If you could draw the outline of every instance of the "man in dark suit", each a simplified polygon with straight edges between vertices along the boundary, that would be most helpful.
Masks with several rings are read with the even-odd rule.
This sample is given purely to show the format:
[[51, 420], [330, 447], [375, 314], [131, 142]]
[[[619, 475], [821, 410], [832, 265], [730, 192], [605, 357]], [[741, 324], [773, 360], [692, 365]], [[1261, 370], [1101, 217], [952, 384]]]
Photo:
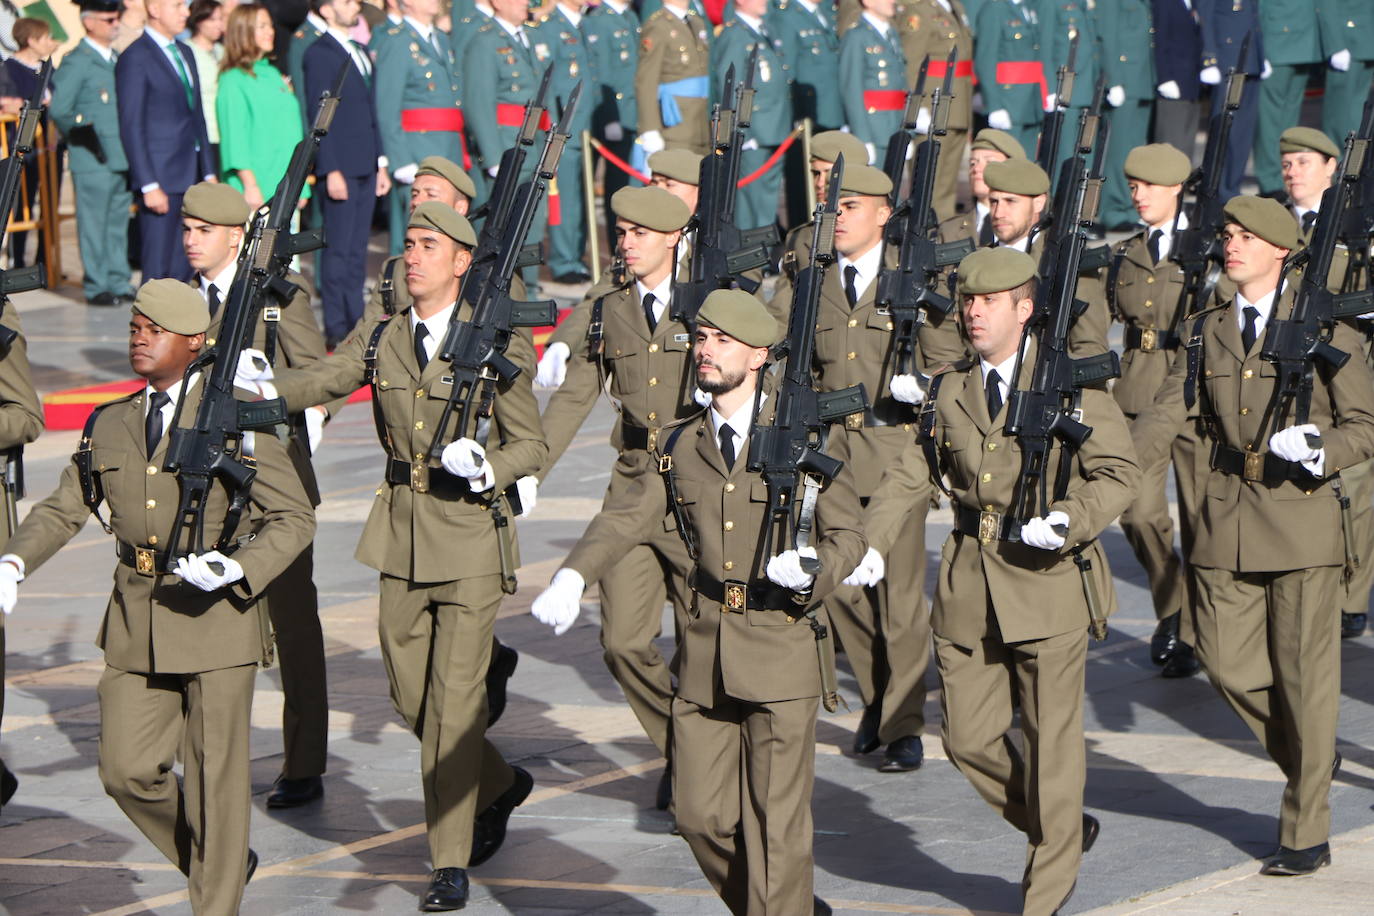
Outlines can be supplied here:
[[1198, 15], [1192, 0], [1152, 0], [1156, 81], [1153, 141], [1167, 143], [1177, 148], [1192, 160], [1196, 145], [1198, 102], [1201, 96], [1200, 63], [1202, 56], [1202, 39]]
[[302, 64], [308, 118], [313, 122], [322, 93], [331, 88], [344, 61], [352, 61], [329, 134], [323, 139], [315, 165], [316, 176], [326, 191], [320, 198], [328, 244], [320, 258], [320, 286], [323, 304], [326, 341], [331, 345], [343, 339], [362, 315], [368, 232], [376, 198], [391, 190], [386, 160], [382, 155], [372, 84], [372, 62], [364, 48], [349, 38], [348, 31], [358, 22], [361, 0], [312, 0], [312, 11], [328, 25], [324, 35], [306, 50]]
[[[1258, 115], [1259, 83], [1266, 57], [1260, 32], [1258, 0], [1192, 0], [1200, 20], [1203, 46], [1200, 80], [1213, 86], [1211, 112], [1215, 115], [1225, 104], [1225, 75], [1235, 66], [1249, 76], [1229, 137], [1219, 197], [1225, 201], [1238, 194], [1253, 144]], [[1251, 44], [1245, 61], [1239, 61], [1240, 48], [1247, 33], [1251, 34]]]
[[194, 275], [180, 243], [180, 209], [185, 189], [202, 180], [215, 180], [216, 168], [205, 128], [197, 70], [190, 47], [174, 38], [186, 25], [187, 9], [179, 0], [147, 0], [147, 22], [143, 34], [118, 57], [115, 73], [120, 132], [129, 162], [130, 182], [139, 200], [139, 223], [143, 280], [170, 277], [188, 281]]

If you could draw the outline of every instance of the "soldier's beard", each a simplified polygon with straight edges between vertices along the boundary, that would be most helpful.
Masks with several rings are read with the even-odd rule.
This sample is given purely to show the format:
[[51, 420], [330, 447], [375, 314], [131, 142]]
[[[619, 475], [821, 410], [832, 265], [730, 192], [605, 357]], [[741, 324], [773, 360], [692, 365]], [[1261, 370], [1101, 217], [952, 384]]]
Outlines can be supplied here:
[[721, 367], [711, 364], [719, 373], [718, 377], [713, 379], [704, 378], [698, 371], [698, 387], [703, 391], [714, 396], [724, 394], [736, 389], [743, 383], [746, 373], [742, 370], [732, 374]]

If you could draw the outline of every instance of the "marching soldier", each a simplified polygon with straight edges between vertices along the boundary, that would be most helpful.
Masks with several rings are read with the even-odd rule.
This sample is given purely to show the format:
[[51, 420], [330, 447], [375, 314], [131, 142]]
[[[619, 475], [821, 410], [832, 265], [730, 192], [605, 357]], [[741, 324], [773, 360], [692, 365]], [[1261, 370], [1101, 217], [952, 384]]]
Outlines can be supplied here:
[[[632, 154], [638, 123], [636, 96], [633, 89], [638, 60], [640, 19], [633, 6], [620, 0], [601, 0], [586, 13], [581, 28], [593, 65], [596, 83], [587, 87], [591, 97], [585, 102], [591, 109], [593, 134], [604, 142], [611, 152], [627, 162]], [[603, 183], [608, 239], [615, 239], [615, 218], [609, 203], [615, 192], [629, 183], [629, 175], [607, 162]]]
[[[148, 383], [141, 391], [99, 407], [88, 422], [80, 448], [55, 491], [31, 510], [0, 556], [0, 609], [12, 610], [18, 584], [81, 530], [91, 513], [102, 519], [101, 500], [109, 502], [107, 527], [118, 541], [114, 588], [98, 638], [106, 662], [98, 687], [101, 715], [98, 770], [105, 789], [140, 831], [187, 877], [193, 912], [207, 916], [235, 915], [258, 858], [248, 847], [250, 811], [249, 723], [255, 671], [270, 658], [270, 632], [257, 598], [310, 542], [316, 528], [309, 501], [282, 445], [270, 434], [247, 434], [257, 473], [251, 489], [252, 512], [243, 514], [226, 548], [173, 559], [168, 548], [180, 498], [179, 478], [163, 468], [173, 417], [191, 423], [203, 393], [202, 374], [183, 375], [204, 347], [210, 317], [204, 301], [183, 281], [167, 278], [145, 283], [134, 300], [128, 348], [132, 369]], [[230, 506], [224, 487], [213, 487], [203, 509], [206, 531], [220, 531]], [[179, 780], [172, 771], [178, 758], [184, 766]]]
[[1135, 231], [1137, 214], [1128, 186], [1124, 164], [1127, 153], [1146, 143], [1156, 91], [1153, 21], [1150, 0], [1120, 0], [1114, 4], [1096, 4], [1093, 14], [1095, 32], [1102, 40], [1102, 68], [1106, 77], [1110, 139], [1103, 168], [1105, 177], [1099, 221], [1104, 227], [1117, 231]]
[[[1111, 316], [1124, 325], [1121, 373], [1111, 392], [1129, 421], [1152, 405], [1174, 363], [1182, 357], [1187, 316], [1180, 314], [1183, 271], [1171, 257], [1177, 232], [1188, 228], [1186, 217], [1178, 212], [1183, 184], [1192, 170], [1188, 157], [1169, 144], [1156, 144], [1132, 149], [1123, 166], [1137, 214], [1146, 227], [1113, 247], [1106, 284]], [[1158, 623], [1151, 642], [1150, 657], [1166, 677], [1189, 677], [1199, 669], [1192, 647], [1180, 629], [1187, 594], [1185, 562], [1174, 549], [1173, 526], [1167, 505], [1166, 478], [1171, 458], [1174, 466], [1183, 557], [1190, 555], [1198, 509], [1196, 479], [1198, 462], [1205, 460], [1192, 424], [1183, 424], [1170, 449], [1155, 464], [1141, 464], [1141, 486], [1119, 522], [1136, 558], [1146, 572]]]
[[[318, 615], [318, 595], [313, 580], [313, 545], [309, 543], [263, 593], [275, 638], [283, 695], [283, 768], [266, 800], [269, 808], [295, 807], [322, 797], [327, 754], [328, 706], [323, 635]], [[251, 212], [241, 193], [226, 184], [203, 183], [189, 187], [182, 204], [183, 242], [188, 261], [197, 273], [195, 282], [210, 311], [211, 321], [206, 333], [206, 346], [214, 346], [219, 335], [222, 309], [238, 270], [239, 250]], [[302, 276], [289, 271], [287, 278], [299, 288], [287, 307], [271, 306], [264, 308], [250, 346], [269, 355], [275, 366], [309, 365], [325, 356], [324, 340], [313, 315], [310, 289]], [[342, 410], [343, 398], [329, 405], [312, 406], [292, 416], [287, 452], [313, 508], [319, 505], [320, 495], [311, 460], [331, 411]]]
[[[819, 560], [820, 572], [814, 577], [801, 571], [801, 555], [794, 548], [768, 558], [759, 551], [767, 501], [753, 497], [764, 485], [746, 466], [754, 422], [769, 422], [776, 400], [768, 397], [755, 417], [760, 372], [778, 335], [777, 324], [760, 302], [741, 290], [712, 291], [699, 313], [694, 345], [697, 384], [713, 396], [710, 407], [670, 426], [658, 439], [655, 464], [666, 469], [663, 486], [650, 474], [602, 509], [531, 611], [561, 634], [575, 622], [585, 584], [599, 580], [631, 546], [667, 524], [700, 547], [690, 572], [694, 594], [678, 657], [679, 684], [672, 711], [676, 822], [708, 880], [733, 914], [828, 912], [813, 896], [811, 793], [814, 781], [815, 724], [822, 682], [817, 639], [805, 616], [863, 556], [866, 541], [858, 529], [858, 505], [846, 467], [818, 496], [816, 516], [818, 543], [807, 552]], [[665, 486], [684, 511], [664, 521]], [[842, 444], [834, 444], [833, 454], [846, 458]]]
[[[1324, 48], [1318, 22], [1317, 4], [1304, 0], [1265, 0], [1259, 6], [1260, 29], [1264, 37], [1264, 75], [1261, 79], [1253, 151], [1255, 177], [1263, 194], [1272, 195], [1283, 187], [1283, 177], [1278, 155], [1280, 133], [1300, 120], [1305, 87], [1314, 70], [1340, 48]], [[1346, 131], [1357, 127], [1358, 120], [1349, 123]], [[1344, 131], [1337, 138], [1344, 141]]]
[[953, 81], [953, 96], [948, 110], [947, 133], [942, 142], [941, 156], [937, 165], [935, 208], [941, 219], [955, 215], [958, 172], [967, 144], [972, 121], [973, 73], [973, 37], [964, 7], [959, 0], [906, 0], [898, 11], [898, 24], [908, 68], [908, 83], [914, 85], [922, 60], [929, 56], [926, 89], [943, 84], [949, 50], [954, 47], [957, 53]]
[[[467, 869], [488, 860], [503, 843], [510, 814], [533, 789], [528, 771], [508, 765], [484, 734], [489, 712], [483, 677], [489, 667], [495, 617], [518, 560], [505, 489], [540, 467], [547, 453], [527, 371], [510, 383], [498, 383], [487, 444], [476, 442], [478, 417], [445, 446], [439, 467], [426, 462], [436, 422], [448, 398], [447, 364], [436, 358], [456, 307], [459, 321], [470, 317], [471, 305], [456, 299], [477, 238], [469, 222], [451, 207], [431, 200], [416, 207], [407, 230], [406, 277], [413, 305], [352, 335], [333, 355], [309, 367], [282, 371], [258, 386], [269, 397], [278, 392], [292, 409], [346, 395], [371, 381], [380, 437], [388, 446], [385, 477], [355, 557], [380, 573], [379, 632], [393, 700], [406, 725], [421, 739], [421, 772], [433, 872], [419, 908], [429, 912], [464, 908], [469, 892]], [[533, 349], [527, 335], [515, 334], [507, 355], [518, 365], [533, 370]]]
[[[837, 130], [818, 133], [812, 138], [810, 149], [809, 176], [818, 199], [824, 197], [834, 162], [842, 153], [846, 162], [855, 165], [863, 164], [869, 156], [866, 147], [854, 134]], [[772, 301], [790, 303], [791, 291], [781, 284], [792, 284], [801, 265], [809, 262], [812, 224], [808, 222], [790, 229], [784, 241], [781, 276]]]
[[896, 0], [863, 0], [863, 12], [853, 27], [845, 32], [841, 40], [839, 87], [845, 118], [850, 129], [866, 146], [870, 163], [883, 166], [888, 140], [900, 127], [906, 103], [907, 83], [907, 62], [893, 24]]
[[1025, 150], [1013, 135], [993, 128], [984, 128], [977, 133], [970, 148], [967, 177], [974, 208], [941, 221], [939, 228], [939, 240], [944, 243], [965, 238], [973, 239], [978, 247], [989, 247], [995, 243], [996, 237], [993, 231], [988, 202], [990, 191], [984, 179], [984, 170], [989, 163], [1004, 161], [1011, 158], [1026, 159]]
[[1039, 0], [985, 0], [974, 19], [973, 32], [978, 38], [974, 50], [974, 66], [989, 126], [1011, 133], [1025, 150], [1034, 152], [1050, 91], [1044, 61], [1048, 45], [1043, 42]]
[[[1086, 589], [1094, 589], [1109, 614], [1117, 604], [1106, 556], [1097, 538], [1129, 501], [1140, 478], [1125, 421], [1107, 393], [1083, 390], [1082, 419], [1094, 432], [1070, 458], [1068, 488], [1043, 517], [1016, 517], [1017, 482], [1022, 472], [1019, 444], [1002, 429], [1011, 390], [1030, 383], [1036, 344], [1027, 344], [1019, 376], [1015, 375], [1022, 330], [1034, 310], [1036, 263], [1008, 247], [974, 251], [959, 266], [963, 320], [976, 356], [937, 378], [931, 392], [934, 426], [924, 452], [911, 443], [868, 505], [864, 523], [875, 549], [888, 556], [907, 505], [929, 499], [933, 480], [948, 486], [955, 517], [954, 530], [944, 546], [932, 620], [944, 705], [943, 741], [948, 757], [993, 808], [1028, 837], [1027, 867], [1022, 883], [1023, 914], [1057, 914], [1073, 891], [1083, 853], [1091, 848], [1100, 829], [1096, 819], [1083, 813], [1086, 766], [1082, 715], [1090, 606]], [[1020, 754], [1009, 735], [1017, 706], [1023, 721]], [[1080, 552], [1091, 558], [1092, 571], [1081, 571], [1073, 557]], [[1051, 452], [1046, 467], [1059, 467], [1060, 457]]]
[[1328, 53], [1322, 109], [1322, 129], [1336, 142], [1343, 143], [1347, 133], [1358, 125], [1374, 74], [1374, 9], [1359, 0], [1325, 0], [1316, 7], [1322, 47]]
[[[764, 21], [769, 0], [737, 0], [733, 19], [724, 25], [712, 46], [712, 97], [723, 100], [725, 74], [733, 65], [737, 87], [747, 78], [748, 61], [754, 48], [760, 49], [753, 83], [755, 91], [752, 117], [740, 158], [740, 179], [753, 176], [787, 138], [792, 128], [791, 79], [781, 51], [781, 42], [770, 33]], [[739, 189], [736, 211], [736, 224], [744, 231], [776, 223], [783, 172], [780, 163], [776, 165]]]
[[704, 156], [710, 147], [709, 95], [710, 27], [706, 20], [690, 8], [687, 0], [665, 0], [663, 6], [644, 21], [640, 35], [639, 61], [634, 83], [638, 121], [636, 145], [632, 164], [642, 172], [648, 156], [666, 148], [684, 148]]
[[[1194, 403], [1200, 412], [1202, 434], [1212, 456], [1191, 555], [1196, 586], [1195, 621], [1196, 651], [1214, 685], [1287, 777], [1279, 819], [1279, 850], [1264, 862], [1262, 875], [1310, 875], [1331, 861], [1329, 787], [1340, 758], [1335, 749], [1340, 686], [1339, 619], [1343, 569], [1347, 555], [1339, 497], [1343, 470], [1374, 456], [1374, 376], [1363, 359], [1315, 373], [1306, 424], [1271, 411], [1277, 380], [1260, 353], [1268, 322], [1290, 315], [1294, 296], [1291, 282], [1280, 289], [1285, 258], [1300, 244], [1298, 225], [1281, 203], [1241, 196], [1226, 203], [1224, 239], [1227, 276], [1237, 285], [1236, 295], [1223, 306], [1204, 311], [1191, 320], [1187, 336], [1198, 341], [1197, 356], [1178, 361], [1152, 407], [1138, 417], [1131, 431], [1143, 463], [1158, 461]], [[1361, 342], [1353, 330], [1337, 323], [1330, 343], [1346, 353], [1357, 353]]]

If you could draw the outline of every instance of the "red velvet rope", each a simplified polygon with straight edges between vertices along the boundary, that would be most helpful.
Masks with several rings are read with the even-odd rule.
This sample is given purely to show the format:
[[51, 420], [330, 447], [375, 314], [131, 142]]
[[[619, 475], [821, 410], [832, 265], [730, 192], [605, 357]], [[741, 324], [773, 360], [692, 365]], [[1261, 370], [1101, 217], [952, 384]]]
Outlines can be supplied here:
[[[743, 187], [757, 180], [775, 166], [801, 133], [801, 127], [795, 128], [767, 160], [754, 172], [738, 181], [737, 187]], [[650, 183], [651, 177], [639, 172], [595, 138], [588, 138], [592, 147], [613, 166], [646, 184]]]

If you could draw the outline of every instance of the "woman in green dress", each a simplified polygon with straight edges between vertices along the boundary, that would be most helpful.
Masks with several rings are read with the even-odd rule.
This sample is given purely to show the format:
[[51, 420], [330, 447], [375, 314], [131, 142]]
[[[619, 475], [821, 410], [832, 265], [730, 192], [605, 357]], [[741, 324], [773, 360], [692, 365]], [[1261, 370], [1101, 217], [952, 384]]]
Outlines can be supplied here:
[[220, 163], [222, 179], [242, 192], [254, 210], [271, 197], [286, 171], [295, 146], [303, 137], [302, 117], [297, 99], [284, 75], [266, 58], [273, 48], [275, 36], [271, 17], [266, 8], [256, 2], [238, 6], [231, 12], [225, 34], [225, 55], [221, 68], [216, 105], [220, 135]]

